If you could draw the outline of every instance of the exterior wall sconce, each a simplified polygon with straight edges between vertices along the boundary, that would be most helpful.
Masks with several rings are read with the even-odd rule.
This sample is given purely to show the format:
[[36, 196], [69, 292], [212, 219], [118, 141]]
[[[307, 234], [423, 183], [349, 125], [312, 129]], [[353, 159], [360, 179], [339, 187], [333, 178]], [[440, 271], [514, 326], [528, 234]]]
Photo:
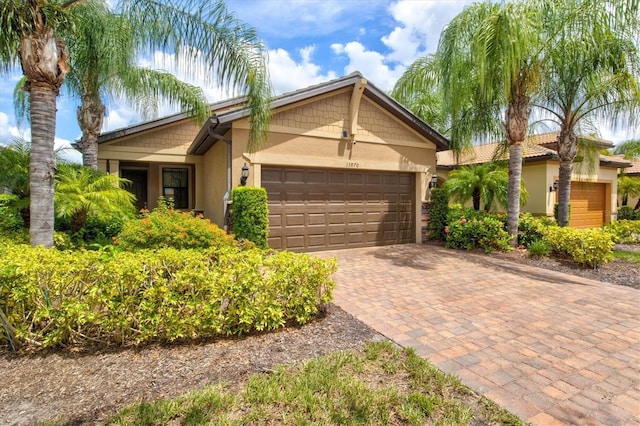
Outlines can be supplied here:
[[436, 188], [437, 186], [438, 181], [438, 177], [437, 174], [433, 174], [428, 185], [429, 189]]
[[553, 184], [554, 185], [549, 187], [549, 192], [556, 192], [558, 188], [559, 182], [560, 181], [556, 180], [553, 183]]
[[241, 170], [241, 175], [240, 182], [241, 186], [245, 186], [246, 184], [247, 179], [249, 175], [249, 168], [245, 162]]

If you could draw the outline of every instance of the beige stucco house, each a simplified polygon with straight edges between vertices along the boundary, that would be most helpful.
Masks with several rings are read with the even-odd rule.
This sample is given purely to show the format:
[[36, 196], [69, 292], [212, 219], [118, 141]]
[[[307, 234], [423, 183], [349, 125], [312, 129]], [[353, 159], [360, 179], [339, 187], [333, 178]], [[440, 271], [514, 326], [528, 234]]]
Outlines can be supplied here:
[[[570, 198], [571, 209], [570, 226], [578, 228], [598, 227], [615, 219], [617, 214], [617, 176], [620, 168], [629, 166], [629, 162], [613, 156], [600, 155], [590, 166], [585, 159], [582, 165], [574, 165]], [[559, 177], [559, 161], [556, 148], [557, 133], [546, 133], [528, 137], [523, 147], [523, 164], [522, 175], [528, 194], [528, 200], [521, 210], [536, 215], [554, 217], [554, 206], [557, 202], [557, 181]], [[476, 146], [471, 150], [462, 154], [457, 164], [453, 152], [449, 150], [437, 153], [438, 161], [437, 174], [445, 182], [449, 172], [460, 165], [477, 164], [491, 161], [498, 147], [497, 143]], [[600, 149], [605, 149], [614, 146], [610, 142], [588, 137], [579, 137]]]
[[276, 97], [273, 101], [268, 142], [256, 152], [248, 153], [249, 113], [240, 98], [212, 105], [212, 117], [202, 126], [197, 126], [183, 113], [104, 134], [99, 139], [99, 169], [130, 179], [140, 208], [153, 208], [159, 196], [172, 197], [177, 208], [200, 211], [213, 222], [224, 228], [230, 190], [240, 184], [243, 165], [248, 167], [247, 185], [264, 187], [269, 195], [270, 246], [277, 249], [316, 250], [412, 242], [421, 240], [421, 205], [428, 196], [428, 182], [436, 167], [436, 151], [448, 149], [448, 140], [369, 82], [358, 72], [338, 79]]

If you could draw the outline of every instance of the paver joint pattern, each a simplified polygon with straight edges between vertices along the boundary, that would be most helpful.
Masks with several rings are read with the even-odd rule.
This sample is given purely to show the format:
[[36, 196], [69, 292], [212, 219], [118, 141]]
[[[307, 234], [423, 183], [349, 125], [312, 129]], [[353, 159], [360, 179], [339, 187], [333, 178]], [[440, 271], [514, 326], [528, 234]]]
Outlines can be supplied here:
[[640, 425], [640, 292], [634, 289], [595, 281], [479, 255], [428, 245], [409, 244], [402, 245], [322, 252], [322, 256], [337, 256], [339, 268], [333, 279], [339, 284], [334, 294], [336, 304], [393, 341], [405, 347], [411, 347], [443, 371], [456, 375], [467, 385], [534, 425]]

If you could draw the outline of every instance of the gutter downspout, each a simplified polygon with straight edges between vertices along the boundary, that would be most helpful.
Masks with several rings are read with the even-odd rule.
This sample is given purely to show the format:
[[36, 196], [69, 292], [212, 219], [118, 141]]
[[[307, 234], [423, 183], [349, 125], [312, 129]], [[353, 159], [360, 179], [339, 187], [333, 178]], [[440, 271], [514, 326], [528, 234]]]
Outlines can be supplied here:
[[214, 133], [215, 129], [217, 128], [220, 123], [219, 118], [215, 115], [216, 123], [208, 128], [208, 132], [209, 136], [216, 140], [220, 140], [225, 142], [227, 146], [227, 162], [226, 185], [226, 192], [223, 198], [224, 225], [224, 229], [228, 231], [227, 214], [227, 208], [230, 195], [231, 187], [231, 167], [232, 159], [231, 140], [221, 135]]

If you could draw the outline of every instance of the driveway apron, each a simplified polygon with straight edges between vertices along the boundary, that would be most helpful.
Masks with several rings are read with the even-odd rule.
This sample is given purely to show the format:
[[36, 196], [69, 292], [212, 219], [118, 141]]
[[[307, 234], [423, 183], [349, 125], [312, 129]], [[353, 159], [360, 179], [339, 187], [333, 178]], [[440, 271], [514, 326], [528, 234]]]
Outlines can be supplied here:
[[321, 256], [336, 256], [340, 270], [333, 276], [338, 285], [334, 295], [336, 304], [399, 345], [410, 347], [443, 371], [458, 376], [463, 383], [534, 425], [640, 425], [640, 292], [631, 288], [600, 282], [475, 254], [426, 245], [402, 245], [322, 252]]

